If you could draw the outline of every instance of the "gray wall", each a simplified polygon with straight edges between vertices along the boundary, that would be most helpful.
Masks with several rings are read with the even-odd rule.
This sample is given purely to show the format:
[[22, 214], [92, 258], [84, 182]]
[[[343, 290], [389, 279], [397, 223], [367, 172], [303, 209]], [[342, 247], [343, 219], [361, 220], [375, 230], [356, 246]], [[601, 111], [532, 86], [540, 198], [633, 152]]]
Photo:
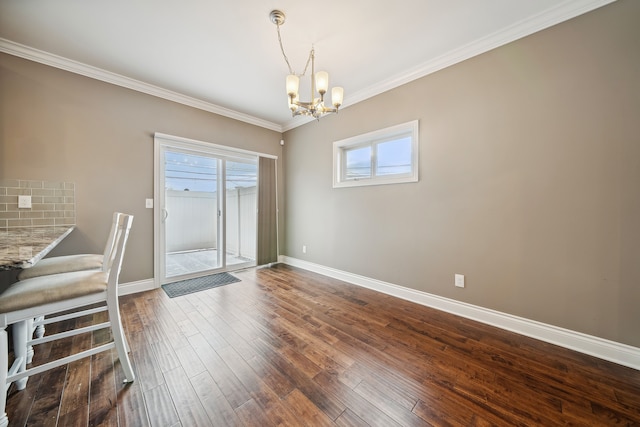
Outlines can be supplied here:
[[145, 209], [145, 198], [153, 198], [153, 133], [158, 132], [281, 156], [280, 133], [272, 131], [154, 97], [4, 54], [0, 54], [0, 178], [8, 178], [74, 182], [76, 186], [77, 229], [53, 251], [51, 255], [103, 251], [113, 212], [117, 210], [135, 215], [121, 278], [122, 283], [153, 278], [153, 222], [152, 209]]
[[[286, 254], [295, 258], [640, 347], [640, 85], [640, 1], [627, 0], [618, 2], [344, 109], [339, 114], [285, 132], [286, 216]], [[332, 141], [416, 119], [420, 121], [420, 182], [409, 184], [332, 189]], [[454, 288], [454, 273], [466, 274], [467, 288]]]

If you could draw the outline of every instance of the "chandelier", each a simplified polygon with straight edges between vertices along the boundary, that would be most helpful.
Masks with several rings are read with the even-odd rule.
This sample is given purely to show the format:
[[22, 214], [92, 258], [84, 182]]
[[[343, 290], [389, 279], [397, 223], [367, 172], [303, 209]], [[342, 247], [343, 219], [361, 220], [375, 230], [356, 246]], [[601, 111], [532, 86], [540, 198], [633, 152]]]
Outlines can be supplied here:
[[[286, 79], [286, 89], [288, 97], [288, 103], [294, 117], [299, 115], [312, 117], [319, 120], [323, 116], [330, 113], [337, 113], [339, 108], [342, 104], [344, 95], [344, 91], [342, 87], [334, 87], [331, 92], [332, 102], [333, 108], [325, 106], [324, 97], [328, 89], [329, 83], [329, 77], [326, 71], [315, 72], [315, 52], [313, 45], [302, 74], [295, 74], [284, 51], [279, 27], [285, 23], [285, 14], [278, 10], [273, 10], [270, 14], [271, 22], [277, 26], [278, 39], [281, 51], [289, 70], [289, 74]], [[304, 77], [308, 68], [310, 62], [311, 64], [311, 96], [309, 102], [300, 101], [299, 94], [300, 77]], [[316, 89], [319, 96], [316, 96]]]

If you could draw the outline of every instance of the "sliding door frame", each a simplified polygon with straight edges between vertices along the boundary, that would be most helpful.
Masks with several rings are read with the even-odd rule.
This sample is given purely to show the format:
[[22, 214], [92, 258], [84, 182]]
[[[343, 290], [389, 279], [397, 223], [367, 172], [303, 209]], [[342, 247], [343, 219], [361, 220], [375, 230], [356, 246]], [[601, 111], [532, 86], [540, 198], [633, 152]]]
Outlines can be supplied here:
[[[191, 139], [159, 133], [154, 133], [154, 140], [154, 270], [154, 283], [156, 288], [171, 281], [166, 279], [165, 274], [166, 251], [163, 221], [165, 207], [159, 202], [164, 199], [162, 195], [164, 191], [164, 166], [162, 162], [162, 154], [164, 150], [189, 151], [198, 154], [209, 155], [215, 157], [220, 157], [226, 160], [251, 160], [259, 164], [259, 157], [265, 157], [277, 160], [277, 156], [240, 149]], [[226, 206], [226, 187], [219, 196], [222, 200], [219, 206], [219, 211], [225, 212]], [[224, 213], [218, 227], [226, 234], [226, 216]], [[226, 251], [222, 251], [221, 265], [225, 266]], [[223, 161], [222, 177], [226, 181], [226, 174], [225, 169], [226, 161]], [[202, 274], [193, 274], [197, 276]]]

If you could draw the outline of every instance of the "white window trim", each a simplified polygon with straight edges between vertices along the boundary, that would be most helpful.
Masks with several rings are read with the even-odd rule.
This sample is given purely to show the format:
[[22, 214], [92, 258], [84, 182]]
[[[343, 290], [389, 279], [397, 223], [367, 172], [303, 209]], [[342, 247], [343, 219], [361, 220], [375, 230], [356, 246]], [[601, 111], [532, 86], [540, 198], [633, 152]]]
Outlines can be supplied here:
[[[378, 130], [333, 142], [333, 188], [404, 183], [415, 182], [419, 181], [419, 120], [412, 121]], [[394, 136], [411, 133], [411, 139], [412, 153], [411, 157], [412, 169], [411, 173], [399, 175], [387, 176], [374, 176], [370, 178], [348, 179], [344, 179], [343, 168], [344, 170], [344, 153], [346, 149], [360, 147], [370, 146], [375, 144], [382, 139], [388, 139]]]

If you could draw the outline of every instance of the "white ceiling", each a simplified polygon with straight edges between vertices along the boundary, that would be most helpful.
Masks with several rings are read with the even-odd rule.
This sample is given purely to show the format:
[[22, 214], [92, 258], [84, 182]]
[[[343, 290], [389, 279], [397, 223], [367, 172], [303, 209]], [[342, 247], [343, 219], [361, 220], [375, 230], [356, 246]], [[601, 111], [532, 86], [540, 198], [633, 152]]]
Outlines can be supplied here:
[[107, 0], [0, 0], [0, 51], [5, 52], [173, 100], [279, 131], [287, 130], [306, 122], [302, 117], [292, 118], [287, 106], [284, 82], [288, 69], [279, 49], [276, 27], [269, 19], [271, 9], [281, 9], [288, 17], [281, 29], [284, 46], [294, 71], [301, 73], [312, 45], [316, 51], [316, 70], [324, 69], [330, 73], [330, 86], [344, 86], [345, 107], [465, 59], [607, 4], [613, 0], [400, 0], [395, 2], [367, 0], [326, 0], [319, 2], [292, 0]]

